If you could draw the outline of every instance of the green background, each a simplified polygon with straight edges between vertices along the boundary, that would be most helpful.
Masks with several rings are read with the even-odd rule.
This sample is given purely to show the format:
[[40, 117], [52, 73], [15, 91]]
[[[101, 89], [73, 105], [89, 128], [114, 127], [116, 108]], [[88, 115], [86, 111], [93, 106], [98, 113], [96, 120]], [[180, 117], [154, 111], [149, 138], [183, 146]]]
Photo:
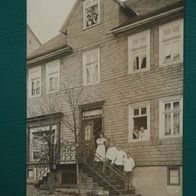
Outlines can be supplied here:
[[[25, 111], [26, 105], [26, 79], [25, 67], [26, 45], [26, 0], [1, 0], [0, 3], [0, 81], [0, 161], [0, 196], [26, 196], [25, 184], [26, 174], [25, 164], [26, 158], [25, 154], [26, 144], [26, 134], [25, 123], [26, 115]], [[184, 99], [184, 196], [196, 196], [196, 117], [195, 113], [196, 109], [196, 30], [196, 0], [185, 0], [185, 48]]]
[[25, 146], [26, 131], [25, 126], [25, 109], [26, 105], [25, 101], [26, 97], [25, 84], [26, 38], [26, 0], [0, 0], [0, 196], [26, 196], [25, 185]]
[[184, 51], [185, 55], [184, 74], [184, 149], [184, 188], [183, 193], [184, 191], [184, 196], [196, 196], [196, 113], [195, 115], [196, 109], [196, 0], [185, 0], [185, 46]]

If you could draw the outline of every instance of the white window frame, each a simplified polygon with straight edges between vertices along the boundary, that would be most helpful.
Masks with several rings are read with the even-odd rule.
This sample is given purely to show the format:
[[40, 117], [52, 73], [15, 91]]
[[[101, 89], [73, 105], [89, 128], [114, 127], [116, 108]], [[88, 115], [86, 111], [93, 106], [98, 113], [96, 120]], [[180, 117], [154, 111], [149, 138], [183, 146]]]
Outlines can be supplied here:
[[[95, 48], [97, 49], [93, 49], [83, 52], [83, 85], [86, 86], [98, 84], [100, 83], [100, 48]], [[97, 70], [98, 72], [97, 81], [93, 82], [89, 82], [88, 84], [87, 79], [87, 74], [86, 69], [87, 71], [87, 65], [86, 61], [87, 55], [90, 53], [97, 53], [97, 55], [98, 63], [97, 61], [98, 66], [98, 70]]]
[[[33, 143], [33, 133], [44, 131], [48, 131], [50, 129], [49, 126], [44, 126], [42, 127], [38, 127], [30, 128], [29, 131], [30, 136], [29, 137], [29, 148], [30, 158], [30, 162], [36, 162], [39, 160], [35, 159], [34, 160], [33, 152], [34, 154]], [[57, 130], [58, 126], [56, 125], [52, 125], [52, 130], [55, 130], [54, 138], [54, 142], [56, 145], [57, 139]]]
[[[58, 59], [53, 61], [52, 61], [46, 64], [46, 90], [47, 94], [49, 94], [54, 93], [59, 91], [60, 87], [60, 60]], [[57, 73], [58, 75], [58, 82], [57, 84], [58, 86], [56, 90], [50, 91], [50, 87], [49, 84], [50, 86], [49, 77], [50, 69], [56, 69], [56, 72], [59, 72]]]
[[[128, 71], [129, 75], [131, 73], [135, 73], [142, 72], [150, 70], [150, 29], [143, 31], [139, 33], [132, 35], [128, 37]], [[132, 45], [133, 40], [138, 39], [144, 36], [144, 35], [146, 36], [147, 44], [148, 45], [144, 46], [143, 47], [138, 49], [138, 50], [141, 49], [139, 50], [146, 48], [146, 68], [141, 68], [137, 70], [134, 70], [133, 65], [134, 67], [133, 63], [134, 55], [133, 49], [134, 50], [136, 50], [136, 48], [134, 49], [133, 47], [133, 43]]]
[[[183, 100], [182, 96], [172, 96], [174, 97], [169, 97], [160, 99], [159, 102], [159, 138], [162, 139], [173, 138], [182, 137], [183, 135]], [[179, 135], [165, 135], [164, 132], [165, 132], [164, 127], [164, 104], [169, 103], [177, 102], [178, 100], [180, 104], [180, 131]], [[172, 119], [171, 122], [173, 128], [173, 121]], [[173, 119], [173, 114], [172, 112], [172, 116], [171, 118]], [[173, 130], [174, 129], [170, 130], [173, 131]]]
[[[29, 89], [28, 95], [29, 93], [29, 98], [32, 98], [41, 96], [42, 83], [41, 72], [41, 66], [37, 66], [37, 67], [30, 68], [28, 71], [28, 84], [29, 88], [28, 91]], [[35, 77], [39, 79], [36, 79], [40, 81], [40, 93], [38, 94], [32, 95], [32, 83], [31, 81], [34, 77], [35, 79]]]
[[[173, 21], [159, 26], [159, 63], [160, 67], [161, 67], [165, 66], [179, 63], [183, 63], [183, 42], [184, 36], [183, 29], [184, 27], [183, 23], [183, 19], [179, 19], [174, 21]], [[180, 46], [179, 50], [181, 58], [181, 59], [175, 61], [171, 61], [165, 62], [164, 61], [163, 53], [164, 55], [163, 48], [164, 42], [166, 43], [173, 40], [178, 39], [179, 37]], [[174, 35], [167, 38], [164, 38], [163, 36], [163, 32], [164, 30], [173, 28], [177, 26], [179, 25], [180, 29], [180, 31], [179, 35], [174, 36]]]
[[100, 0], [96, 0], [98, 2], [96, 4], [94, 3], [93, 5], [92, 1], [96, 1], [94, 0], [89, 0], [87, 1], [91, 1], [91, 5], [91, 6], [96, 5], [97, 4], [98, 6], [98, 22], [95, 24], [88, 27], [87, 28], [86, 21], [86, 11], [87, 7], [86, 6], [86, 1], [88, 0], [84, 0], [83, 3], [83, 27], [84, 29], [88, 29], [97, 25], [100, 24]]
[[[170, 186], [180, 186], [181, 184], [181, 171], [180, 166], [168, 166], [167, 169], [167, 185]], [[169, 180], [171, 180], [171, 170], [176, 170], [178, 174], [177, 175], [178, 182], [177, 183], [173, 183]]]
[[[150, 130], [150, 103], [149, 101], [147, 102], [143, 102], [134, 104], [130, 104], [128, 107], [129, 111], [128, 109], [128, 142], [132, 142], [136, 143], [134, 142], [149, 141], [150, 139], [150, 133], [151, 135]], [[134, 110], [135, 109], [140, 108], [144, 108], [145, 107], [147, 111], [146, 110], [147, 118], [147, 130], [146, 130], [148, 133], [148, 138], [144, 139], [135, 139], [135, 141], [132, 137], [134, 128], [134, 119], [133, 121], [134, 113], [133, 114]]]

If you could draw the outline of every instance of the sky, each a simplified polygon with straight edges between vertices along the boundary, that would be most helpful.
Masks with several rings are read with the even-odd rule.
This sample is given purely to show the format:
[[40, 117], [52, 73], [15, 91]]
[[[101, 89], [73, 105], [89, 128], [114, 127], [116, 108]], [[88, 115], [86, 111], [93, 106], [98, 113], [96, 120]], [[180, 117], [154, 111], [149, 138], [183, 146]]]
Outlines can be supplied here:
[[76, 0], [27, 0], [27, 22], [35, 34], [42, 44], [49, 40], [59, 33], [59, 31], [66, 18], [74, 4]]

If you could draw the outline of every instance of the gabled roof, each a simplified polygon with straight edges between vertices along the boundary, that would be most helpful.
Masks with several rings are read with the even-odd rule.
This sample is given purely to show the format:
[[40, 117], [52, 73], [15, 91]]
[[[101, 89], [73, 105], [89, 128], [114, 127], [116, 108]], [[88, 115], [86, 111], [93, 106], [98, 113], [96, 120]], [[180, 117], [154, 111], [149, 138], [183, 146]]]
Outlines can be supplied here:
[[30, 60], [44, 55], [60, 49], [68, 47], [67, 44], [66, 39], [66, 35], [62, 34], [59, 34], [44, 44], [40, 47], [34, 52], [27, 57], [27, 60]]
[[82, 0], [76, 0], [76, 1], [68, 16], [66, 17], [65, 21], [60, 29], [61, 34], [62, 33], [66, 33], [66, 29], [67, 25], [73, 16], [75, 12], [75, 11], [79, 6], [81, 3], [82, 2], [84, 1]]
[[128, 0], [123, 3], [128, 6], [128, 7], [132, 9], [136, 12], [141, 16], [141, 15], [145, 15], [149, 13], [153, 12], [162, 8], [178, 2], [182, 2], [182, 0]]
[[[63, 24], [60, 30], [61, 33], [65, 33], [66, 32], [66, 28], [69, 22], [73, 16], [74, 14], [76, 9], [80, 6], [83, 1], [84, 0], [76, 0], [76, 1], [70, 13]], [[119, 4], [119, 5], [127, 16], [130, 17], [136, 16], [138, 15], [132, 8], [128, 6], [123, 2], [120, 0], [112, 0], [114, 1]]]
[[36, 40], [37, 41], [40, 46], [41, 44], [41, 42], [40, 41], [32, 30], [30, 26], [27, 24], [27, 33], [29, 31]]
[[[164, 13], [166, 14], [168, 11], [171, 16], [172, 13], [174, 17], [174, 14], [178, 14], [183, 12], [183, 1], [181, 0], [177, 0], [176, 2], [168, 4], [162, 4], [162, 6], [159, 5], [160, 8], [156, 9], [154, 8], [158, 6], [152, 6], [153, 4], [150, 6], [149, 4], [148, 6], [144, 4], [145, 7], [152, 7], [143, 11], [139, 16], [133, 18], [126, 21], [122, 24], [115, 28], [111, 30], [111, 32], [116, 33], [118, 33], [123, 32], [122, 28], [126, 29], [137, 26], [136, 24], [138, 23], [139, 25], [139, 22], [144, 20], [146, 22], [140, 23], [142, 24], [150, 22], [151, 21], [150, 18], [157, 16], [157, 18], [157, 19], [161, 19], [161, 17], [164, 17]], [[164, 2], [163, 1], [167, 2], [167, 0], [150, 0], [150, 1], [155, 2], [160, 1]], [[145, 2], [149, 0], [134, 0], [136, 1], [141, 2]], [[170, 0], [171, 2], [176, 0]], [[160, 14], [160, 17], [158, 17], [159, 16]], [[139, 10], [138, 11], [139, 13]], [[150, 10], [152, 11], [149, 11]], [[172, 11], [174, 12], [171, 12]], [[148, 20], [149, 18], [149, 21]]]

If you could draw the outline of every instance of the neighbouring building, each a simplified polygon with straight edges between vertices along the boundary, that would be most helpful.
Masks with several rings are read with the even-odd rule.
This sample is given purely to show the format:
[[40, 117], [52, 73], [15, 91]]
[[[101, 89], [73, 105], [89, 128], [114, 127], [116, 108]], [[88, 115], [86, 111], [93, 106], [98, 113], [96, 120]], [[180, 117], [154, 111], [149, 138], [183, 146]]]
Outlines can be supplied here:
[[[59, 184], [76, 184], [75, 150], [74, 143], [74, 134], [67, 127], [67, 116], [72, 113], [65, 99], [65, 92], [70, 89], [79, 94], [77, 120], [80, 132], [79, 142], [88, 144], [89, 148], [95, 149], [95, 141], [100, 133], [104, 133], [104, 135], [117, 145], [121, 145], [124, 151], [130, 152], [136, 163], [133, 179], [133, 184], [137, 192], [144, 196], [182, 196], [182, 167], [183, 105], [183, 16], [184, 8], [182, 0], [129, 0], [125, 1], [115, 0], [77, 0], [72, 10], [62, 26], [58, 35], [40, 47], [27, 58], [27, 83], [28, 87], [27, 91], [27, 130], [28, 144], [27, 183], [35, 183], [38, 175], [40, 153], [42, 149], [46, 148], [46, 144], [42, 137], [48, 130], [53, 129], [55, 143], [59, 143], [59, 159], [56, 171], [56, 178]], [[42, 170], [42, 176], [50, 172]], [[136, 130], [141, 128], [140, 135]]]
[[32, 30], [28, 24], [27, 26], [27, 56], [28, 56], [37, 49], [41, 46], [41, 43], [38, 38], [37, 38]]

